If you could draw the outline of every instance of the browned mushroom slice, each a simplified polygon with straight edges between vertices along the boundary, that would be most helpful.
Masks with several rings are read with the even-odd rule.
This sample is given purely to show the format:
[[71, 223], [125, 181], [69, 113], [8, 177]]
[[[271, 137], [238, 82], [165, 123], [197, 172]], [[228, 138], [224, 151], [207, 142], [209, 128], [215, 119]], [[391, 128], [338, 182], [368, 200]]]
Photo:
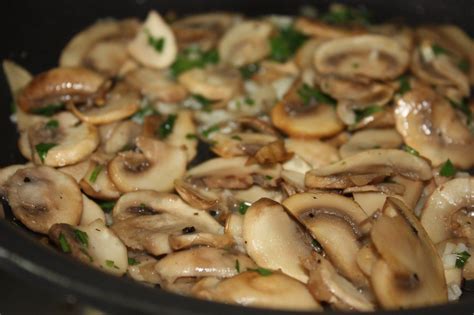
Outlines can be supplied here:
[[222, 235], [218, 235], [209, 233], [202, 232], [198, 233], [175, 235], [170, 235], [169, 240], [170, 248], [174, 251], [185, 249], [197, 246], [211, 246], [209, 247], [228, 249], [233, 245], [233, 238], [226, 234]]
[[318, 38], [330, 39], [350, 36], [364, 31], [360, 30], [354, 29], [349, 29], [327, 24], [323, 22], [305, 17], [300, 17], [296, 19], [294, 26], [297, 30], [307, 35]]
[[281, 163], [285, 162], [289, 160], [293, 157], [293, 153], [287, 152], [283, 140], [277, 140], [263, 146], [256, 151], [253, 155], [248, 158], [247, 164], [257, 163], [264, 166], [267, 165], [271, 165], [277, 163]]
[[279, 80], [285, 80], [289, 78], [292, 78], [297, 76], [299, 72], [298, 68], [293, 60], [290, 60], [284, 63], [276, 62], [277, 61], [264, 60], [259, 63], [259, 70], [251, 77], [252, 81], [259, 83], [262, 85], [267, 85], [272, 84], [278, 86]]
[[228, 279], [225, 279], [212, 285], [203, 285], [199, 282], [193, 287], [192, 294], [197, 297], [212, 301], [216, 301], [226, 303], [238, 304], [248, 306], [270, 308], [283, 310], [302, 311], [319, 311], [323, 308], [312, 297], [307, 288], [300, 282], [290, 277], [280, 273], [274, 273], [264, 276], [260, 275], [256, 272], [244, 272]]
[[227, 157], [242, 156], [253, 155], [264, 146], [272, 142], [278, 140], [276, 136], [266, 134], [243, 132], [236, 132], [228, 134], [217, 132], [212, 134], [208, 137], [215, 144], [210, 148], [213, 152], [222, 157]]
[[399, 42], [403, 47], [409, 51], [412, 51], [413, 47], [415, 43], [415, 32], [411, 27], [399, 24], [400, 23], [385, 23], [383, 24], [369, 25], [368, 27], [371, 32], [382, 35], [387, 36], [392, 38]]
[[314, 138], [319, 138], [332, 136], [342, 130], [345, 125], [339, 120], [333, 107], [327, 103], [327, 101], [321, 103], [312, 97], [305, 99], [301, 96], [304, 86], [299, 82], [296, 81], [280, 102], [274, 106], [271, 112], [271, 118], [274, 125], [291, 137]]
[[366, 129], [356, 133], [350, 138], [348, 142], [342, 145], [339, 149], [340, 157], [345, 158], [351, 156], [363, 151], [367, 150], [380, 148], [385, 149], [394, 149], [402, 146], [403, 140], [396, 130], [392, 129]]
[[284, 273], [305, 283], [308, 281], [308, 276], [300, 261], [310, 258], [312, 249], [309, 238], [304, 233], [297, 223], [290, 218], [281, 205], [269, 199], [263, 198], [251, 205], [245, 213], [242, 231], [246, 249], [250, 257], [260, 266], [271, 269], [280, 270]]
[[144, 254], [138, 254], [140, 255], [135, 255], [129, 259], [134, 263], [129, 265], [127, 270], [127, 274], [134, 280], [148, 284], [152, 284], [153, 285], [161, 283], [161, 279], [157, 274], [154, 268], [158, 260], [151, 256]]
[[137, 123], [131, 120], [124, 120], [126, 121], [121, 121], [110, 124], [99, 126], [99, 132], [101, 136], [101, 146], [106, 154], [114, 154], [123, 150], [134, 146], [136, 138], [140, 135], [142, 131], [142, 127]]
[[327, 143], [314, 139], [310, 140], [304, 139], [289, 138], [285, 140], [285, 146], [289, 152], [293, 152], [299, 156], [313, 168], [317, 168], [339, 161], [339, 155], [337, 149], [333, 146]]
[[454, 236], [463, 237], [472, 237], [474, 233], [470, 232], [472, 230], [469, 220], [462, 220], [462, 217], [466, 217], [470, 216], [470, 212], [474, 206], [474, 177], [466, 178], [455, 178], [438, 187], [430, 196], [426, 202], [422, 211], [421, 218], [421, 222], [426, 231], [431, 239], [435, 244], [448, 239]]
[[396, 78], [405, 71], [408, 66], [410, 58], [408, 51], [395, 40], [385, 36], [377, 35], [361, 35], [359, 36], [347, 37], [331, 40], [320, 45], [316, 51], [314, 57], [314, 61], [316, 69], [323, 74], [334, 74], [349, 77], [354, 77], [361, 76], [381, 80], [388, 80]]
[[147, 68], [140, 68], [126, 74], [125, 79], [127, 83], [138, 90], [151, 101], [156, 100], [173, 103], [182, 101], [186, 98], [188, 93], [185, 88], [170, 78], [164, 71]]
[[94, 154], [89, 161], [85, 175], [80, 179], [79, 183], [82, 190], [89, 196], [103, 200], [112, 200], [117, 199], [120, 195], [120, 193], [110, 178], [107, 165], [111, 157], [107, 155]]
[[273, 30], [272, 26], [269, 22], [253, 20], [254, 21], [245, 21], [234, 26], [227, 31], [219, 43], [218, 49], [221, 60], [234, 66], [239, 67], [256, 62], [263, 58], [270, 53], [270, 49], [269, 38]]
[[192, 184], [180, 179], [179, 179], [174, 182], [174, 187], [177, 193], [189, 204], [194, 207], [201, 209], [208, 210], [214, 207], [216, 207], [219, 200], [219, 196], [216, 193], [204, 188]]
[[56, 223], [65, 223], [73, 225], [77, 225], [80, 221], [83, 207], [82, 196], [79, 188], [73, 178], [52, 168], [44, 166], [31, 167], [18, 170], [9, 178], [5, 184], [6, 194], [14, 215], [26, 226], [33, 231], [40, 233], [46, 234], [51, 226]]
[[174, 181], [179, 178], [185, 173], [187, 160], [186, 153], [183, 149], [172, 146], [160, 141], [144, 137], [137, 137], [136, 145], [140, 152], [132, 151], [120, 152], [108, 165], [108, 170], [110, 178], [118, 189], [123, 192], [128, 192], [141, 189], [150, 189], [158, 191], [169, 191], [173, 189]]
[[175, 37], [170, 27], [163, 19], [157, 11], [150, 11], [140, 30], [138, 32], [134, 39], [129, 43], [128, 48], [129, 53], [138, 61], [148, 67], [159, 69], [165, 68], [171, 65], [176, 59], [178, 49]]
[[69, 68], [56, 68], [42, 73], [34, 77], [32, 81], [26, 86], [18, 96], [17, 103], [22, 110], [28, 113], [34, 113], [42, 110], [52, 104], [67, 102], [85, 101], [101, 87], [104, 81], [102, 76], [90, 70], [79, 67], [73, 67]]
[[397, 131], [402, 135], [406, 144], [418, 151], [423, 156], [427, 157], [435, 167], [450, 159], [453, 164], [464, 169], [474, 166], [474, 157], [471, 153], [474, 149], [474, 136], [469, 129], [449, 103], [449, 102], [437, 94], [429, 88], [421, 86], [405, 94], [397, 101], [395, 110], [396, 124]]
[[30, 163], [26, 163], [28, 164], [15, 164], [4, 167], [0, 169], [0, 193], [3, 197], [4, 196], [6, 195], [5, 186], [6, 183], [10, 177], [16, 173], [16, 171], [29, 167], [30, 167], [34, 166]]
[[343, 275], [352, 281], [359, 287], [367, 286], [368, 282], [358, 266], [356, 260], [357, 253], [361, 246], [358, 239], [363, 235], [362, 225], [367, 222], [369, 218], [359, 206], [351, 199], [336, 194], [326, 193], [304, 193], [300, 194], [296, 194], [283, 201], [283, 204], [295, 218], [305, 226], [316, 240], [320, 243], [329, 258], [340, 271]]
[[69, 165], [64, 167], [58, 168], [58, 170], [73, 177], [76, 181], [78, 184], [84, 178], [89, 170], [91, 161], [90, 158], [79, 163], [73, 165]]

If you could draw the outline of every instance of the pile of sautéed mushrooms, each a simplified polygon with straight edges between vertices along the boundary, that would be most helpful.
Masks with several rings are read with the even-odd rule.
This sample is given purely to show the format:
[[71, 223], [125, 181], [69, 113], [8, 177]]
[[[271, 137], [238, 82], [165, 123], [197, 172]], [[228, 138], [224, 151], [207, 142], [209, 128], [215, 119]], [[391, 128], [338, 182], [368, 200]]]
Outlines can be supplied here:
[[13, 118], [19, 131], [18, 149], [29, 162], [0, 168], [0, 192], [11, 207], [12, 214], [27, 228], [50, 239], [50, 245], [90, 266], [175, 293], [218, 302], [275, 309], [317, 311], [328, 309], [366, 311], [422, 307], [459, 300], [463, 281], [474, 277], [474, 177], [468, 173], [474, 166], [474, 128], [470, 87], [474, 82], [474, 43], [464, 31], [452, 25], [371, 24], [366, 11], [336, 4], [316, 15], [246, 17], [238, 13], [212, 12], [170, 20], [154, 10], [144, 19], [102, 19], [73, 36], [61, 53], [58, 66], [33, 75], [9, 59], [2, 62], [14, 100]]

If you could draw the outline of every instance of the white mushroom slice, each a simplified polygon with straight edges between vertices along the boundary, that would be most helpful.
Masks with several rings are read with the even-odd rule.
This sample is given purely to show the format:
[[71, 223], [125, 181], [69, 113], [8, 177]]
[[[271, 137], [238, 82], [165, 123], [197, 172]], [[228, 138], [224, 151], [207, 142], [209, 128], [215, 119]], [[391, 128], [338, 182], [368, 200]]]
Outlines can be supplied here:
[[415, 43], [415, 33], [413, 28], [397, 23], [384, 23], [382, 24], [371, 25], [367, 27], [371, 30], [369, 31], [378, 34], [390, 37], [394, 39], [400, 43], [403, 47], [409, 51], [412, 51], [413, 47]]
[[114, 154], [123, 150], [128, 147], [133, 147], [135, 143], [136, 138], [140, 135], [142, 131], [142, 127], [137, 123], [131, 120], [126, 120], [107, 125], [99, 126], [99, 131], [101, 135], [101, 146], [106, 154]]
[[187, 161], [186, 154], [184, 150], [150, 138], [138, 137], [136, 143], [136, 147], [142, 152], [128, 151], [120, 153], [108, 163], [108, 170], [110, 178], [118, 189], [123, 192], [128, 192], [141, 189], [149, 189], [159, 191], [169, 191], [173, 189], [174, 185], [174, 181], [184, 175]]
[[277, 87], [280, 80], [284, 80], [298, 76], [299, 70], [294, 61], [290, 60], [284, 63], [277, 62], [275, 61], [265, 60], [260, 62], [259, 70], [251, 77], [252, 81], [259, 83], [262, 85], [268, 85], [273, 84], [274, 88]]
[[73, 165], [69, 165], [64, 167], [58, 168], [58, 170], [73, 177], [76, 181], [78, 184], [85, 177], [89, 170], [91, 161], [92, 160], [88, 159], [86, 160], [81, 162]]
[[188, 96], [187, 90], [182, 86], [173, 80], [169, 76], [166, 72], [148, 68], [140, 68], [133, 71], [128, 72], [125, 77], [126, 82], [133, 87], [138, 90], [151, 101], [158, 100], [173, 103], [182, 101]]
[[239, 252], [246, 253], [245, 245], [245, 241], [242, 234], [243, 222], [244, 217], [240, 214], [236, 213], [230, 213], [226, 220], [225, 225], [225, 234], [231, 236], [233, 240], [234, 245], [234, 249], [238, 250]]
[[106, 124], [121, 120], [134, 114], [140, 108], [140, 96], [138, 92], [129, 86], [123, 83], [119, 83], [105, 96], [105, 104], [98, 106], [77, 106], [73, 104], [71, 107], [73, 113], [84, 122], [87, 122], [95, 125]]
[[135, 263], [128, 266], [127, 274], [133, 279], [137, 281], [142, 282], [149, 284], [161, 284], [161, 279], [157, 274], [154, 268], [158, 260], [151, 256], [143, 254], [136, 256], [132, 257]]
[[390, 178], [394, 183], [399, 184], [404, 186], [405, 188], [404, 192], [398, 196], [393, 196], [400, 199], [411, 209], [415, 209], [416, 206], [421, 196], [423, 191], [424, 185], [423, 181], [417, 180], [412, 180], [402, 176], [394, 176]]
[[93, 201], [86, 196], [87, 195], [82, 194], [83, 208], [81, 219], [79, 225], [82, 226], [86, 226], [97, 220], [101, 220], [102, 222], [106, 222], [105, 215], [102, 209]]
[[56, 223], [65, 223], [73, 225], [77, 225], [80, 221], [83, 206], [81, 193], [79, 188], [73, 178], [52, 168], [44, 166], [31, 167], [18, 170], [9, 178], [5, 184], [6, 195], [10, 206], [14, 215], [26, 226], [33, 231], [40, 233], [46, 234], [51, 226]]
[[281, 205], [269, 199], [262, 198], [247, 209], [244, 218], [242, 233], [244, 239], [247, 252], [252, 259], [261, 267], [278, 270], [304, 283], [308, 281], [308, 276], [301, 263], [301, 261], [310, 257], [312, 249], [309, 240], [297, 223], [290, 218]]
[[430, 238], [410, 209], [397, 199], [388, 197], [387, 201], [389, 206], [396, 211], [398, 215], [394, 217], [383, 215], [378, 217], [371, 231], [371, 238], [381, 257], [373, 267], [371, 281], [375, 294], [379, 302], [384, 308], [395, 309], [413, 307], [419, 307], [446, 303], [448, 297], [442, 262]]
[[108, 77], [118, 76], [122, 70], [124, 65], [130, 60], [130, 57], [127, 50], [127, 41], [120, 39], [103, 41], [101, 41], [93, 45], [83, 61], [84, 65], [95, 70]]
[[222, 66], [209, 66], [206, 68], [195, 68], [185, 72], [179, 76], [178, 81], [191, 93], [200, 95], [210, 100], [228, 100], [237, 95], [242, 88], [242, 80], [239, 71], [233, 68]]
[[260, 148], [278, 139], [276, 136], [267, 134], [242, 132], [238, 132], [227, 134], [218, 132], [210, 135], [209, 137], [215, 144], [211, 148], [211, 150], [220, 156], [230, 158], [230, 157], [239, 156], [254, 155]]
[[380, 184], [375, 184], [363, 186], [359, 186], [351, 187], [344, 189], [343, 194], [347, 194], [361, 192], [382, 192], [386, 194], [387, 195], [396, 195], [394, 194], [400, 195], [404, 193], [406, 188], [402, 185], [397, 183], [378, 183]]
[[353, 194], [353, 198], [356, 203], [361, 207], [368, 216], [372, 216], [378, 212], [382, 211], [384, 207], [387, 195], [383, 193], [379, 192], [358, 192]]
[[432, 241], [436, 244], [452, 237], [454, 233], [463, 234], [462, 229], [465, 228], [453, 220], [453, 215], [459, 211], [471, 211], [474, 206], [474, 177], [456, 178], [449, 181], [436, 188], [436, 189], [430, 196], [426, 202], [421, 215], [421, 222]]
[[156, 264], [155, 269], [158, 274], [163, 280], [165, 284], [172, 284], [180, 278], [186, 277], [212, 277], [227, 278], [235, 276], [240, 272], [236, 269], [237, 261], [241, 270], [244, 270], [256, 268], [255, 263], [246, 255], [235, 253], [225, 250], [206, 247], [201, 247], [173, 253], [168, 255]]
[[345, 28], [327, 24], [317, 20], [313, 20], [306, 17], [298, 17], [296, 20], [294, 25], [295, 29], [309, 36], [317, 38], [327, 39], [331, 39], [343, 37], [346, 37], [363, 32], [362, 30]]
[[418, 151], [421, 155], [426, 157], [432, 162], [433, 166], [438, 166], [450, 159], [453, 164], [464, 169], [468, 169], [474, 165], [474, 155], [470, 154], [474, 151], [474, 136], [463, 122], [447, 100], [438, 95], [432, 89], [421, 87], [417, 88], [405, 94], [396, 102], [395, 113], [397, 130], [402, 136], [406, 144]]
[[208, 233], [200, 232], [202, 233], [197, 233], [177, 235], [170, 235], [169, 240], [170, 248], [174, 251], [180, 250], [197, 246], [208, 246], [216, 248], [229, 249], [233, 244], [233, 238], [228, 235], [219, 235]]
[[359, 206], [351, 199], [336, 194], [326, 193], [302, 193], [296, 194], [283, 201], [283, 204], [294, 217], [307, 228], [314, 238], [320, 243], [330, 260], [340, 271], [343, 275], [355, 283], [357, 287], [367, 286], [368, 282], [357, 265], [356, 258], [358, 252], [361, 246], [358, 240], [363, 234], [362, 229], [362, 225], [370, 219]]
[[128, 49], [129, 53], [138, 61], [148, 67], [160, 69], [168, 67], [175, 61], [177, 54], [177, 45], [175, 37], [170, 27], [156, 11], [150, 11], [142, 27], [132, 42], [129, 44]]
[[27, 70], [14, 62], [10, 60], [3, 60], [2, 65], [6, 80], [7, 80], [11, 94], [12, 98], [15, 99], [20, 91], [29, 84], [33, 77]]
[[110, 178], [109, 173], [107, 166], [110, 157], [104, 156], [97, 155], [93, 156], [88, 164], [88, 168], [85, 174], [82, 178], [79, 183], [82, 190], [89, 196], [100, 199], [110, 200], [117, 199], [120, 195], [120, 193]]
[[336, 269], [332, 266], [330, 262], [320, 256], [316, 261], [310, 271], [310, 277], [308, 283], [308, 288], [311, 294], [319, 301], [328, 302], [338, 309], [347, 311], [352, 310], [368, 312], [374, 311], [375, 305], [349, 281], [337, 273]]
[[379, 258], [379, 256], [375, 248], [372, 243], [368, 243], [361, 247], [361, 248], [357, 254], [356, 260], [359, 267], [364, 274], [369, 278], [372, 274], [373, 267]]
[[276, 190], [266, 189], [261, 187], [257, 185], [255, 185], [247, 189], [240, 190], [236, 190], [232, 192], [235, 199], [240, 200], [251, 203], [257, 202], [260, 198], [267, 198], [277, 202], [282, 202], [283, 197], [280, 191]]
[[394, 149], [402, 146], [403, 140], [396, 130], [392, 129], [366, 129], [356, 133], [350, 138], [348, 142], [342, 145], [339, 150], [340, 155], [343, 159], [356, 154], [362, 151], [379, 148], [386, 149]]
[[273, 30], [273, 26], [269, 23], [264, 21], [245, 21], [234, 26], [227, 31], [219, 43], [218, 49], [219, 55], [222, 61], [230, 64], [236, 67], [240, 67], [252, 63], [256, 62], [265, 57], [270, 53], [270, 49], [269, 38]]
[[293, 152], [300, 157], [312, 167], [310, 168], [317, 168], [331, 164], [338, 161], [339, 157], [338, 150], [333, 146], [327, 143], [314, 139], [310, 140], [304, 139], [289, 138], [285, 140], [285, 146], [289, 152]]
[[365, 76], [372, 79], [383, 80], [388, 80], [396, 78], [404, 72], [409, 65], [410, 57], [408, 51], [395, 40], [385, 36], [377, 35], [361, 35], [359, 36], [347, 37], [328, 41], [320, 45], [316, 51], [314, 57], [314, 63], [317, 70], [323, 74], [333, 74], [349, 77]]
[[267, 276], [262, 276], [255, 272], [243, 272], [243, 273], [221, 281], [212, 286], [200, 286], [199, 283], [193, 288], [192, 293], [196, 297], [208, 300], [226, 303], [239, 304], [245, 306], [261, 307], [273, 309], [299, 311], [322, 311], [322, 307], [313, 298], [306, 287], [298, 281], [290, 277], [280, 273], [273, 273]]
[[29, 167], [34, 166], [30, 163], [26, 163], [28, 164], [15, 164], [4, 167], [0, 169], [0, 194], [4, 197], [6, 193], [5, 189], [5, 185], [9, 178], [16, 173], [16, 171]]
[[85, 123], [80, 123], [71, 113], [61, 113], [48, 122], [35, 125], [28, 129], [28, 142], [31, 147], [33, 161], [37, 164], [43, 164], [55, 167], [60, 167], [77, 163], [82, 161], [90, 155], [97, 147], [99, 143], [99, 135], [97, 129], [92, 125]]
[[112, 228], [126, 245], [133, 249], [140, 250], [144, 250], [156, 256], [167, 253], [172, 251], [169, 240], [169, 235], [179, 236], [180, 234], [207, 233], [218, 235], [222, 235], [224, 230], [222, 226], [205, 211], [196, 209], [191, 207], [185, 203], [176, 195], [143, 190], [143, 191], [127, 193], [118, 200], [114, 208], [113, 213], [114, 222]]

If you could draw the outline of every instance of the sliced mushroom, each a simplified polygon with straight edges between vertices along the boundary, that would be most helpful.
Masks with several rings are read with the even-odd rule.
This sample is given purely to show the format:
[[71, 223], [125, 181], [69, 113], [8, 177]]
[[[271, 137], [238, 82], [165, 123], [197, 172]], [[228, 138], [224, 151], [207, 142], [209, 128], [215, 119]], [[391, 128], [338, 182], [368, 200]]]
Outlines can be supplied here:
[[210, 135], [209, 139], [215, 143], [211, 148], [213, 152], [222, 157], [229, 157], [253, 155], [264, 146], [277, 140], [276, 136], [266, 134], [245, 132], [238, 132], [228, 133], [217, 132]]
[[73, 165], [69, 165], [64, 167], [58, 168], [58, 170], [73, 177], [76, 181], [78, 184], [85, 177], [88, 172], [90, 168], [91, 161], [92, 160], [88, 159]]
[[92, 125], [86, 123], [82, 123], [72, 114], [66, 112], [57, 115], [52, 120], [34, 125], [28, 129], [28, 142], [31, 147], [32, 159], [36, 164], [44, 164], [49, 166], [58, 167], [75, 164], [84, 160], [96, 149], [99, 143], [99, 135], [97, 129]]
[[233, 244], [233, 238], [230, 236], [225, 234], [223, 235], [218, 235], [209, 233], [201, 232], [202, 233], [197, 233], [177, 235], [170, 235], [169, 240], [170, 248], [174, 251], [185, 249], [197, 246], [208, 246], [216, 248], [229, 249]]
[[131, 120], [127, 120], [105, 125], [99, 126], [99, 130], [101, 137], [101, 145], [103, 149], [106, 154], [114, 154], [123, 150], [134, 146], [136, 138], [140, 135], [142, 131], [142, 127], [137, 123]]
[[50, 238], [57, 246], [61, 248], [63, 252], [69, 253], [74, 257], [85, 263], [89, 263], [109, 273], [119, 276], [123, 275], [127, 270], [128, 265], [127, 252], [126, 248], [117, 236], [108, 228], [107, 228], [102, 220], [96, 220], [85, 226], [76, 227], [68, 224], [54, 224], [50, 229], [48, 234]]
[[136, 145], [140, 152], [128, 151], [119, 153], [108, 165], [108, 170], [110, 178], [118, 189], [123, 192], [128, 192], [141, 189], [150, 189], [158, 191], [169, 191], [173, 189], [174, 181], [182, 176], [185, 172], [187, 159], [186, 153], [183, 149], [172, 146], [160, 141], [144, 137], [138, 137], [136, 141]]
[[368, 215], [351, 199], [336, 194], [328, 193], [302, 193], [296, 194], [283, 201], [283, 204], [294, 217], [307, 228], [314, 238], [318, 241], [333, 264], [342, 272], [340, 273], [352, 281], [359, 287], [367, 286], [368, 282], [364, 275], [359, 268], [356, 261], [357, 253], [361, 247], [359, 240], [363, 234], [363, 224], [368, 222]]
[[396, 211], [397, 215], [393, 217], [382, 215], [378, 217], [371, 231], [371, 238], [381, 257], [373, 267], [371, 281], [376, 296], [382, 306], [389, 309], [395, 309], [411, 307], [419, 307], [447, 303], [447, 291], [442, 263], [431, 240], [416, 217], [401, 201], [391, 197], [387, 198], [388, 205]]
[[263, 198], [251, 205], [245, 213], [242, 231], [246, 249], [250, 257], [260, 266], [271, 269], [280, 270], [284, 273], [304, 283], [308, 281], [308, 276], [301, 263], [301, 261], [310, 257], [312, 249], [308, 238], [301, 229], [286, 213], [281, 205], [270, 199]]
[[245, 21], [234, 26], [227, 31], [219, 43], [218, 50], [221, 60], [234, 66], [239, 67], [256, 62], [265, 57], [270, 53], [270, 49], [269, 38], [273, 30], [273, 27], [269, 22], [252, 20], [254, 21]]
[[3, 60], [2, 65], [5, 76], [11, 93], [12, 99], [16, 99], [17, 96], [21, 91], [24, 88], [30, 83], [33, 77], [27, 70], [14, 62], [10, 60]]
[[93, 201], [86, 196], [87, 195], [82, 194], [83, 208], [81, 219], [79, 225], [82, 226], [86, 226], [97, 220], [101, 220], [102, 222], [106, 222], [106, 219], [103, 210]]
[[408, 51], [395, 40], [385, 36], [379, 35], [361, 35], [331, 40], [320, 45], [316, 51], [314, 57], [314, 61], [316, 69], [323, 74], [334, 74], [349, 77], [354, 77], [361, 76], [378, 80], [388, 80], [396, 78], [404, 72], [409, 65], [410, 57]]
[[344, 28], [332, 25], [327, 24], [323, 22], [305, 17], [300, 17], [296, 19], [296, 20], [294, 25], [295, 29], [309, 36], [326, 39], [331, 39], [350, 36], [359, 33], [363, 31], [361, 30]]
[[82, 178], [79, 183], [82, 190], [89, 196], [100, 199], [104, 200], [112, 200], [117, 199], [120, 195], [120, 190], [119, 192], [109, 176], [109, 172], [107, 166], [111, 156], [102, 154], [95, 153], [91, 158], [88, 164], [88, 168], [85, 174]]
[[128, 47], [129, 53], [138, 61], [148, 67], [159, 69], [165, 68], [171, 65], [176, 59], [178, 49], [175, 37], [170, 27], [163, 19], [157, 11], [150, 11], [145, 21], [135, 37]]
[[198, 284], [193, 288], [192, 293], [196, 297], [212, 301], [216, 301], [226, 303], [238, 304], [246, 306], [261, 307], [275, 309], [298, 311], [319, 311], [323, 309], [313, 298], [306, 287], [298, 281], [284, 274], [278, 273], [273, 273], [267, 276], [262, 276], [255, 272], [243, 272], [235, 276], [218, 282], [211, 286]]
[[397, 131], [402, 135], [406, 144], [418, 151], [423, 156], [427, 157], [435, 167], [450, 159], [453, 164], [464, 169], [474, 166], [474, 157], [471, 153], [474, 149], [474, 137], [466, 125], [462, 121], [454, 109], [450, 106], [449, 102], [437, 94], [429, 88], [420, 86], [416, 89], [404, 94], [397, 102], [395, 110], [396, 124]]
[[20, 108], [27, 113], [34, 113], [52, 104], [67, 102], [81, 102], [86, 100], [96, 92], [97, 92], [104, 82], [104, 78], [100, 75], [88, 69], [79, 67], [72, 67], [68, 68], [56, 68], [42, 73], [34, 77], [30, 82], [21, 92], [18, 96], [17, 103]]
[[5, 186], [6, 183], [10, 177], [16, 173], [16, 171], [29, 167], [30, 167], [34, 166], [30, 163], [26, 163], [28, 164], [15, 164], [4, 167], [0, 169], [0, 193], [3, 197], [4, 196], [6, 195]]
[[373, 149], [379, 148], [386, 149], [394, 149], [399, 147], [402, 145], [403, 141], [402, 137], [393, 129], [366, 129], [356, 133], [350, 138], [348, 142], [342, 145], [339, 150], [340, 155], [343, 159], [356, 154], [363, 151]]
[[76, 225], [80, 222], [83, 206], [82, 198], [80, 190], [73, 178], [52, 168], [44, 166], [30, 167], [17, 170], [5, 183], [6, 196], [14, 215], [26, 226], [33, 231], [40, 233], [46, 234], [51, 226], [57, 223], [64, 223]]
[[233, 196], [238, 200], [250, 203], [253, 203], [257, 201], [262, 198], [267, 198], [272, 200], [276, 202], [281, 202], [283, 198], [282, 194], [278, 190], [266, 189], [261, 187], [257, 185], [255, 185], [247, 189], [239, 190], [232, 191]]
[[176, 191], [180, 196], [183, 199], [189, 204], [194, 207], [201, 209], [208, 210], [213, 208], [217, 206], [219, 199], [218, 194], [214, 192], [207, 189], [203, 188], [197, 186], [180, 179], [179, 179], [174, 182], [174, 187]]
[[144, 254], [140, 254], [133, 257], [135, 264], [128, 266], [127, 274], [133, 279], [137, 281], [142, 282], [153, 285], [161, 283], [161, 278], [157, 274], [154, 268], [158, 260], [151, 256]]
[[293, 152], [300, 157], [312, 167], [310, 168], [318, 168], [339, 161], [339, 155], [336, 148], [333, 146], [324, 142], [314, 139], [310, 140], [304, 139], [289, 138], [285, 140], [285, 146], [289, 152]]

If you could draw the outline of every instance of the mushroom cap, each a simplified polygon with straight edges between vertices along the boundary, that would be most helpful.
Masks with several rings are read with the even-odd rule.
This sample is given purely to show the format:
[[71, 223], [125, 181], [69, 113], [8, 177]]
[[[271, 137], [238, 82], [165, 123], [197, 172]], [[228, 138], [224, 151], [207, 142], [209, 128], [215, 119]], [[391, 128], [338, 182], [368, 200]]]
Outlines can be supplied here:
[[20, 169], [13, 174], [7, 181], [5, 185], [6, 192], [9, 203], [15, 217], [19, 219], [23, 224], [33, 231], [40, 233], [47, 234], [49, 229], [53, 224], [60, 223], [65, 223], [73, 225], [77, 225], [80, 221], [83, 208], [82, 196], [78, 186], [72, 177], [54, 169], [46, 166], [38, 166]]
[[360, 36], [345, 37], [331, 40], [321, 44], [315, 52], [314, 59], [316, 70], [323, 74], [335, 74], [347, 77], [355, 77], [360, 76], [378, 80], [388, 80], [396, 78], [404, 72], [409, 65], [410, 57], [408, 51], [395, 40], [385, 36], [379, 35], [358, 35]]
[[301, 263], [301, 261], [311, 256], [312, 249], [309, 240], [297, 223], [291, 219], [280, 204], [270, 199], [262, 198], [250, 206], [245, 213], [242, 230], [242, 234], [245, 241], [245, 246], [248, 254], [259, 266], [275, 270], [280, 270], [284, 273], [304, 283], [308, 281], [308, 276]]

